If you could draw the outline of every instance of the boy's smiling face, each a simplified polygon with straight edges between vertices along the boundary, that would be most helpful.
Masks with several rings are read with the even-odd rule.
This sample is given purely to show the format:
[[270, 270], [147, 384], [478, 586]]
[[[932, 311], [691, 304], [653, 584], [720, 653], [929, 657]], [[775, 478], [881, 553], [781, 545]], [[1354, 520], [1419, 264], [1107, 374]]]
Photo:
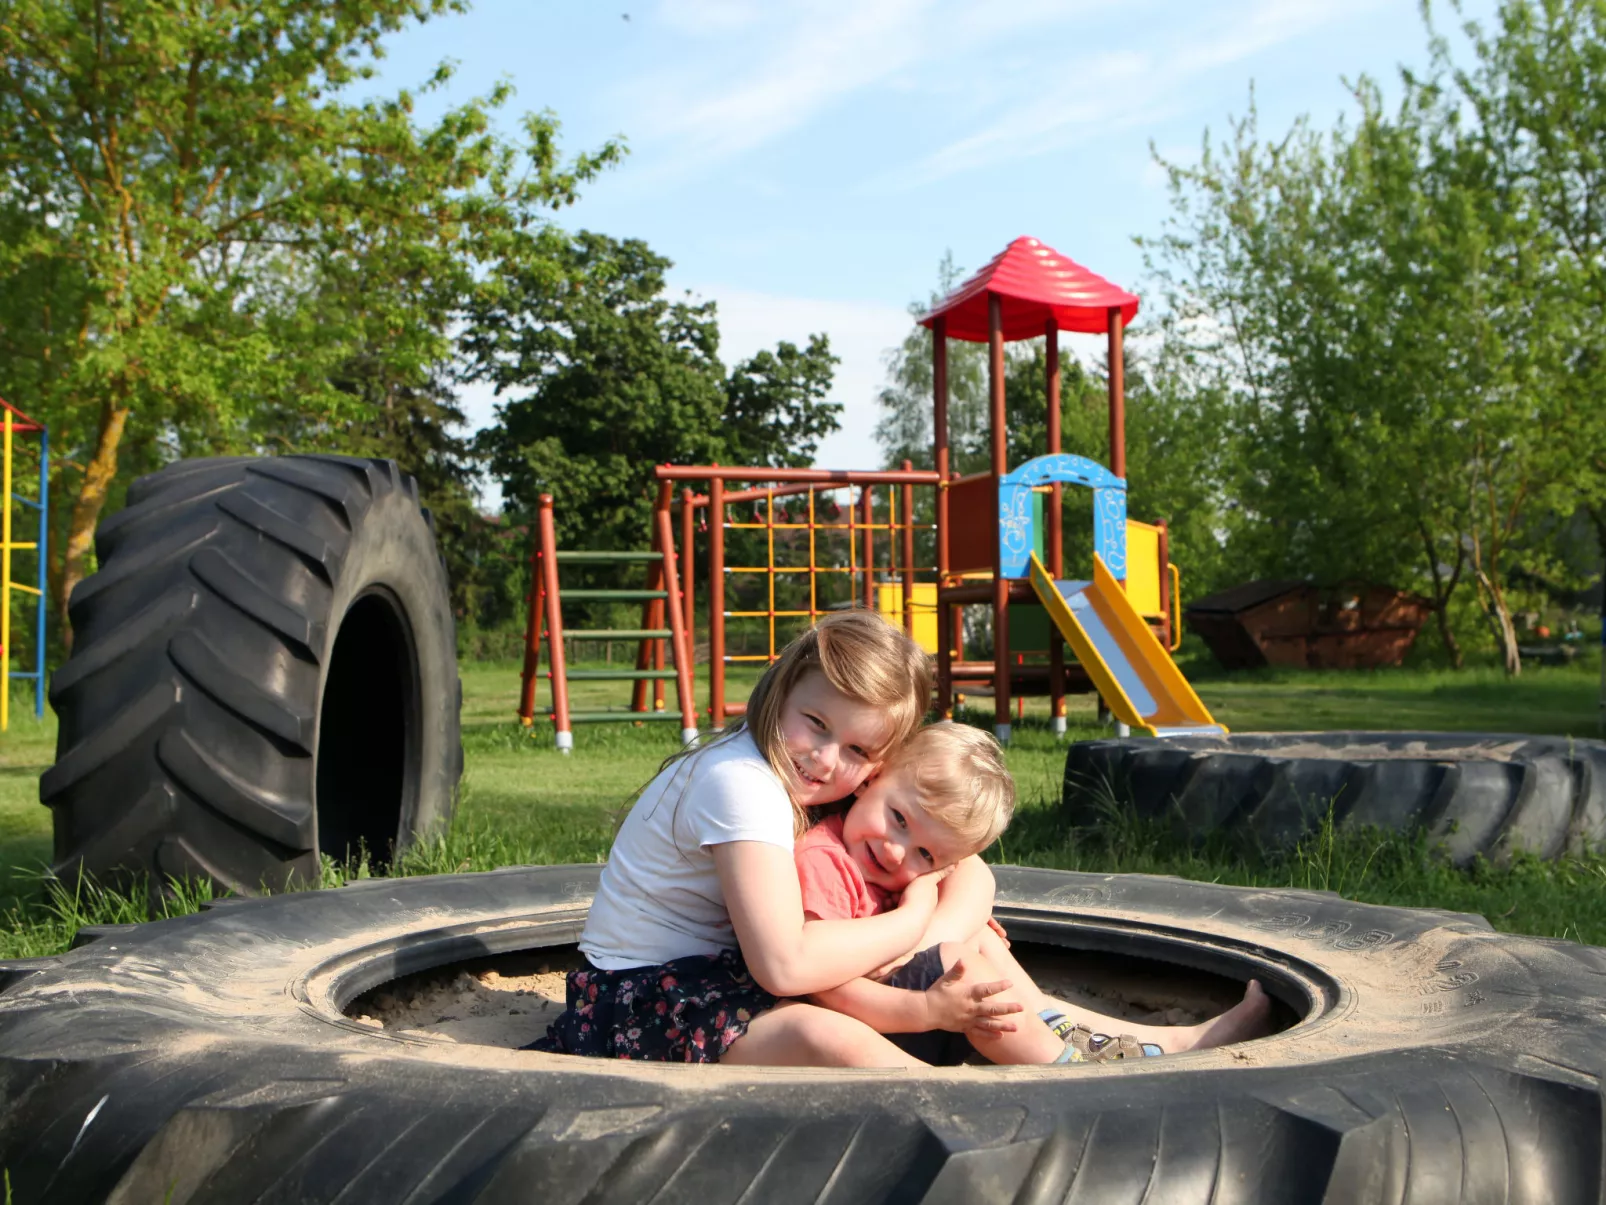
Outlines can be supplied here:
[[881, 773], [863, 786], [843, 821], [843, 839], [849, 854], [869, 884], [893, 894], [900, 893], [916, 876], [952, 865], [975, 851], [964, 844], [955, 833], [925, 812], [913, 777], [899, 768]]

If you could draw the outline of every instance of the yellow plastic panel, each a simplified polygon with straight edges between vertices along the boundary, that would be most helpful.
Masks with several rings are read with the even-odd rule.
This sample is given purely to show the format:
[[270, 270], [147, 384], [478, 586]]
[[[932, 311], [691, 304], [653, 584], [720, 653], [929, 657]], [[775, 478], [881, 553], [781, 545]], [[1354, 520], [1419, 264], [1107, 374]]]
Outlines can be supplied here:
[[[916, 582], [913, 586], [912, 598], [913, 624], [913, 637], [923, 651], [934, 655], [937, 651], [936, 584]], [[896, 626], [903, 626], [903, 587], [899, 584], [878, 584], [877, 589], [877, 610]]]
[[1139, 615], [1159, 617], [1163, 615], [1161, 604], [1161, 571], [1159, 545], [1160, 528], [1129, 519], [1127, 523], [1127, 566], [1126, 589], [1128, 600]]

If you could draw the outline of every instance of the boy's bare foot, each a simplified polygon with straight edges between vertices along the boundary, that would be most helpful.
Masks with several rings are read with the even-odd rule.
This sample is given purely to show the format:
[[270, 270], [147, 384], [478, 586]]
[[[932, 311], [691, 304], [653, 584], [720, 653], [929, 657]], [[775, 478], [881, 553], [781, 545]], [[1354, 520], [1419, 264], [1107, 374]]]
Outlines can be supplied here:
[[1258, 980], [1250, 980], [1242, 1001], [1218, 1016], [1194, 1026], [1177, 1028], [1164, 1044], [1168, 1051], [1209, 1048], [1265, 1036], [1270, 1030], [1270, 1000]]

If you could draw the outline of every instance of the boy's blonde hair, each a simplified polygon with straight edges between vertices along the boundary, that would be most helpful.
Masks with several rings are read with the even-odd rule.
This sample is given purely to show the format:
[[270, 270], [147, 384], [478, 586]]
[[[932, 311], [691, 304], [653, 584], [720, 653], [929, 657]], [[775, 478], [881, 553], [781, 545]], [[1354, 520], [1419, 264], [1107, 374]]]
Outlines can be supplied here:
[[980, 729], [948, 721], [940, 721], [923, 727], [894, 753], [883, 768], [883, 773], [900, 772], [909, 775], [926, 813], [977, 853], [991, 845], [1009, 825], [1015, 805], [1015, 785], [1003, 761], [1002, 748], [993, 736]]
[[929, 657], [904, 632], [873, 611], [857, 609], [831, 613], [786, 646], [762, 677], [749, 696], [744, 723], [771, 766], [786, 785], [793, 802], [795, 835], [802, 836], [809, 820], [794, 798], [799, 784], [781, 732], [781, 716], [787, 698], [808, 672], [821, 671], [831, 686], [853, 701], [883, 709], [890, 723], [885, 748], [869, 751], [874, 762], [906, 743], [929, 709], [933, 683]]

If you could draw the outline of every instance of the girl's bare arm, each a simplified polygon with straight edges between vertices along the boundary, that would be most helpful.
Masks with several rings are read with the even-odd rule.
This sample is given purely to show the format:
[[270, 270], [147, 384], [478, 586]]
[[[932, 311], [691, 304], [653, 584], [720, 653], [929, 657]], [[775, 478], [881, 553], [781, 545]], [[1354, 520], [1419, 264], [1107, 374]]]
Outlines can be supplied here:
[[790, 850], [763, 842], [737, 841], [710, 847], [734, 930], [749, 971], [761, 986], [779, 996], [796, 997], [830, 989], [862, 976], [912, 949], [936, 909], [936, 875], [923, 876], [906, 889], [898, 908], [873, 917], [851, 920], [805, 922], [795, 862]]

